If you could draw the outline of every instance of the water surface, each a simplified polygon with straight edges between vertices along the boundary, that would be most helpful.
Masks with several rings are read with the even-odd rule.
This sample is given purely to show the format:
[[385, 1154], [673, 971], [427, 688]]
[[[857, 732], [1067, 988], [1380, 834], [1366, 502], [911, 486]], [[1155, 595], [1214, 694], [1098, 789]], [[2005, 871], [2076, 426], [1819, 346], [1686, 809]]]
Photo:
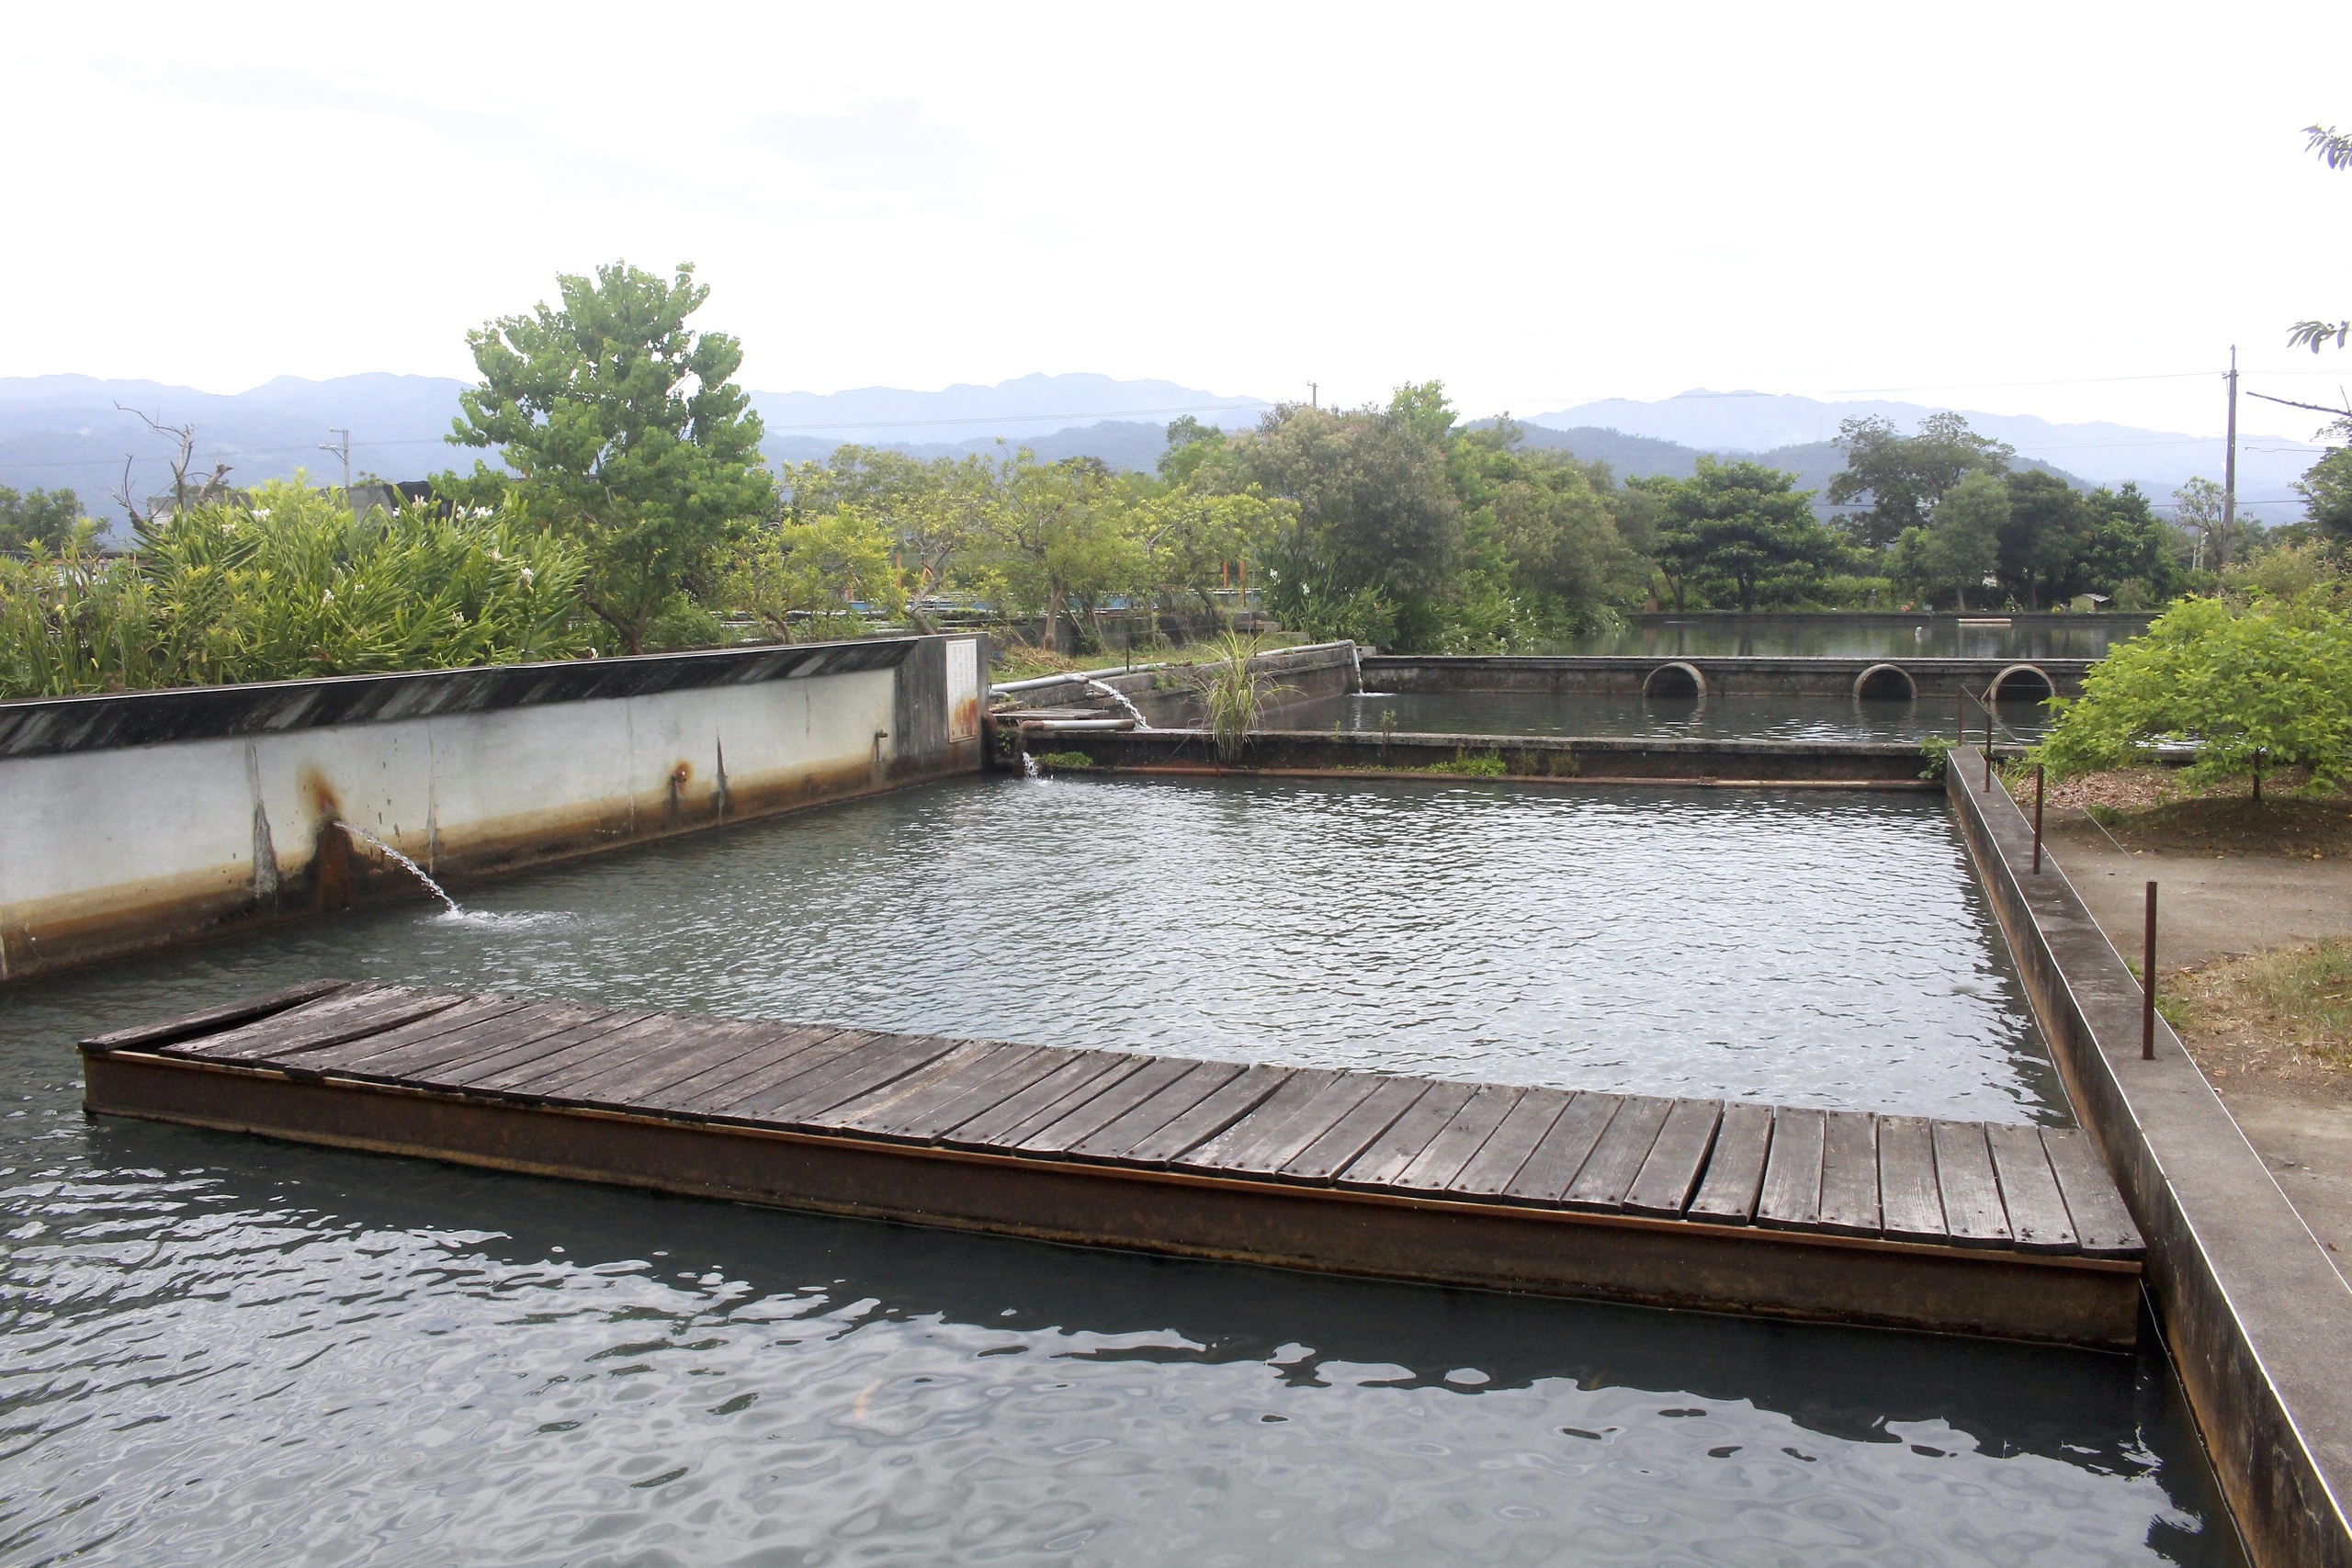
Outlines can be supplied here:
[[[1289, 789], [973, 781], [839, 807], [496, 884], [469, 894], [473, 920], [394, 906], [0, 989], [0, 1560], [18, 1563], [1107, 1564], [2238, 1562], [2230, 1530], [2163, 1359], [2034, 1349], [1283, 1275], [840, 1222], [80, 1115], [75, 1036], [322, 973], [1053, 1040], [1366, 1061], [1550, 1081], [1715, 1077], [1784, 1100], [1923, 1075], [1936, 1104], [2041, 1115], [2003, 976], [1935, 803], [1833, 796], [1541, 795], [1487, 784]], [[1860, 1023], [1883, 1015], [1920, 1035], [1892, 1044]], [[1671, 1045], [1708, 1019], [1721, 1047]]]

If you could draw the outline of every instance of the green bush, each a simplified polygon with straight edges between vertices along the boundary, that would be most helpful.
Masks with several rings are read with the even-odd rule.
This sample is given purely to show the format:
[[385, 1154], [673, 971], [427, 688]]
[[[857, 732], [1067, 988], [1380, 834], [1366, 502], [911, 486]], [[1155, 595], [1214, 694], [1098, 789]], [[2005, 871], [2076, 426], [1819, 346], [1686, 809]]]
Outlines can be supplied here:
[[1040, 765], [1049, 771], [1083, 771], [1092, 769], [1095, 765], [1093, 759], [1083, 751], [1063, 750], [1037, 754], [1036, 760]]
[[245, 502], [201, 504], [141, 527], [136, 555], [102, 558], [79, 537], [60, 551], [0, 561], [0, 696], [26, 697], [451, 667], [571, 657], [588, 649], [578, 548], [489, 509], [461, 510], [444, 519], [425, 506], [354, 518], [342, 495], [281, 480], [259, 487]]
[[2144, 761], [2143, 747], [2159, 740], [2198, 741], [2198, 757], [2185, 776], [2196, 784], [2259, 768], [2308, 767], [2315, 788], [2340, 787], [2352, 767], [2352, 620], [2330, 583], [2286, 598], [2258, 596], [2242, 603], [2205, 597], [2179, 601], [2154, 621], [2145, 635], [2122, 644], [2089, 671], [2082, 698], [2060, 704], [2060, 718], [2033, 756], [2062, 776]]
[[1458, 755], [1453, 759], [1431, 765], [1431, 771], [1472, 777], [1485, 778], [1504, 776], [1508, 771], [1507, 764], [1498, 752], [1490, 750], [1481, 753]]

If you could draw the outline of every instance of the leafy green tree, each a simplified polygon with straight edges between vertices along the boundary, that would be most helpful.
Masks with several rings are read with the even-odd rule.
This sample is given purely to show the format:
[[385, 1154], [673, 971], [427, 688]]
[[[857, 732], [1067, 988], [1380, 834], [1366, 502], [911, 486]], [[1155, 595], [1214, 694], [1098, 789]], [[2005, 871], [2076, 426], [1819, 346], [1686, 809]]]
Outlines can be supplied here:
[[2083, 502], [2086, 538], [2075, 561], [2071, 590], [2108, 595], [2118, 609], [2142, 609], [2164, 604], [2181, 590], [2182, 570], [2174, 532], [2160, 519], [2136, 484], [2127, 482], [2120, 491], [2095, 489]]
[[905, 612], [907, 592], [893, 554], [898, 541], [892, 526], [865, 507], [850, 502], [814, 515], [788, 515], [754, 528], [732, 545], [719, 591], [728, 604], [754, 615], [771, 637], [786, 642], [865, 634], [871, 629], [868, 610], [891, 618]]
[[1269, 497], [1289, 501], [1298, 508], [1295, 535], [1276, 547], [1291, 582], [1320, 577], [1329, 598], [1372, 591], [1391, 603], [1432, 598], [1445, 588], [1461, 540], [1460, 507], [1447, 479], [1445, 448], [1435, 432], [1451, 428], [1451, 412], [1430, 402], [1430, 387], [1402, 389], [1388, 407], [1342, 412], [1284, 404], [1269, 413], [1257, 429], [1235, 443], [1238, 476]]
[[[1058, 648], [1061, 624], [1075, 601], [1088, 602], [1134, 586], [1141, 574], [1142, 552], [1134, 531], [1135, 497], [1128, 484], [1098, 458], [1080, 457], [1041, 465], [1026, 448], [999, 465], [999, 502], [984, 520], [984, 561], [976, 575], [1011, 607], [1043, 611], [1043, 645]], [[1091, 637], [1091, 623], [1080, 621], [1080, 641]]]
[[1657, 543], [1658, 557], [1676, 582], [1715, 581], [1728, 588], [1743, 612], [1753, 611], [1759, 594], [1783, 599], [1800, 597], [1840, 564], [1845, 554], [1837, 537], [1819, 523], [1812, 509], [1812, 492], [1795, 491], [1793, 475], [1750, 462], [1722, 463], [1702, 456], [1691, 478], [1659, 487], [1664, 504]]
[[461, 396], [462, 415], [448, 438], [457, 445], [498, 448], [511, 480], [477, 463], [473, 480], [448, 482], [449, 491], [469, 496], [503, 486], [530, 516], [582, 543], [589, 561], [586, 602], [630, 653], [644, 649], [655, 622], [697, 584], [707, 585], [716, 554], [736, 535], [774, 510], [774, 485], [759, 458], [762, 423], [733, 379], [742, 358], [737, 339], [685, 326], [709, 292], [683, 264], [670, 281], [618, 263], [598, 268], [595, 277], [560, 275], [560, 306], [500, 319], [467, 334], [482, 381]]
[[2235, 604], [2205, 597], [2182, 599], [2158, 617], [2145, 635], [2118, 646], [2086, 676], [2082, 698], [2062, 705], [2059, 720], [2035, 755], [2062, 775], [2132, 763], [2150, 741], [2194, 739], [2199, 748], [2187, 776], [2200, 783], [2260, 768], [2309, 766], [2313, 789], [2339, 787], [2352, 773], [2352, 617], [2318, 592], [2286, 600], [2264, 598]]
[[2331, 433], [2345, 444], [2333, 446], [2305, 475], [2296, 487], [2306, 502], [2306, 521], [2324, 536], [2337, 541], [2352, 541], [2352, 417], [2339, 422]]
[[925, 634], [936, 630], [925, 603], [941, 592], [988, 536], [988, 525], [1001, 500], [996, 469], [977, 455], [925, 461], [893, 451], [844, 445], [827, 460], [789, 466], [783, 474], [787, 519], [806, 521], [851, 505], [871, 515], [889, 535], [903, 612]]
[[1251, 489], [1237, 493], [1200, 490], [1190, 484], [1180, 484], [1137, 502], [1131, 525], [1144, 557], [1146, 580], [1156, 604], [1165, 606], [1189, 597], [1212, 617], [1221, 611], [1214, 591], [1222, 585], [1226, 563], [1261, 560], [1267, 544], [1295, 519], [1294, 503], [1269, 500]]
[[1932, 593], [1945, 587], [1954, 591], [1957, 609], [1966, 612], [1969, 589], [1997, 582], [2001, 530], [2010, 522], [2009, 494], [2000, 477], [1983, 469], [1962, 478], [1938, 503], [1927, 526], [1906, 530], [1897, 545], [1898, 575]]
[[1847, 452], [1846, 468], [1830, 480], [1826, 498], [1834, 504], [1849, 505], [1869, 497], [1869, 509], [1844, 518], [1843, 525], [1857, 544], [1874, 550], [1891, 546], [1908, 529], [1926, 526], [1939, 499], [1971, 473], [2005, 473], [2015, 455], [2012, 447], [1973, 432], [1962, 414], [1945, 411], [1922, 419], [1917, 434], [1905, 438], [1889, 421], [1874, 418], [1849, 419], [1841, 423], [1839, 443]]
[[83, 511], [76, 493], [69, 489], [53, 491], [37, 489], [24, 494], [9, 487], [0, 486], [0, 553], [21, 554], [37, 545], [53, 553], [72, 540], [77, 524], [83, 520]]
[[2089, 524], [2081, 494], [2056, 475], [2039, 470], [2023, 470], [2004, 476], [2008, 503], [2007, 520], [1998, 528], [1996, 570], [2004, 590], [2033, 609], [2042, 608], [2045, 599], [2061, 592], [2088, 539]]

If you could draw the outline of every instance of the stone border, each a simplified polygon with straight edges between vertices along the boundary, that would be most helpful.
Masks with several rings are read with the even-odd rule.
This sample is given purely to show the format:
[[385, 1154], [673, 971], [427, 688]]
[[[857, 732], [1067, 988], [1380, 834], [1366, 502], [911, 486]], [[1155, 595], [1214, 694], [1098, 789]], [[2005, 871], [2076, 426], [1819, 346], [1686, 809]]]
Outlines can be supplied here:
[[2256, 1564], [2352, 1565], [2352, 1292], [2170, 1029], [2158, 1020], [2154, 1061], [2141, 1060], [2141, 987], [2045, 847], [2041, 874], [2030, 872], [2031, 825], [1999, 784], [1984, 788], [1981, 752], [1973, 745], [1951, 751], [1946, 788], [2081, 1122], [2098, 1142], [2149, 1246], [2146, 1277], [2160, 1323], [2229, 1505]]

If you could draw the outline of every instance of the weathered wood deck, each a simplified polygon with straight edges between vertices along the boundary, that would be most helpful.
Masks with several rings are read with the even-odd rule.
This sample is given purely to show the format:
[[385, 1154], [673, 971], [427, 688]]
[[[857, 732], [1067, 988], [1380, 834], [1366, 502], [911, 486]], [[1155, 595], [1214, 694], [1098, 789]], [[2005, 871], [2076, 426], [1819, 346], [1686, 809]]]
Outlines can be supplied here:
[[1684, 1307], [2104, 1345], [2129, 1344], [2135, 1332], [2142, 1241], [2095, 1150], [2077, 1132], [1485, 1084], [682, 1016], [565, 1003], [326, 982], [83, 1042], [89, 1111], [820, 1211], [1188, 1256]]

